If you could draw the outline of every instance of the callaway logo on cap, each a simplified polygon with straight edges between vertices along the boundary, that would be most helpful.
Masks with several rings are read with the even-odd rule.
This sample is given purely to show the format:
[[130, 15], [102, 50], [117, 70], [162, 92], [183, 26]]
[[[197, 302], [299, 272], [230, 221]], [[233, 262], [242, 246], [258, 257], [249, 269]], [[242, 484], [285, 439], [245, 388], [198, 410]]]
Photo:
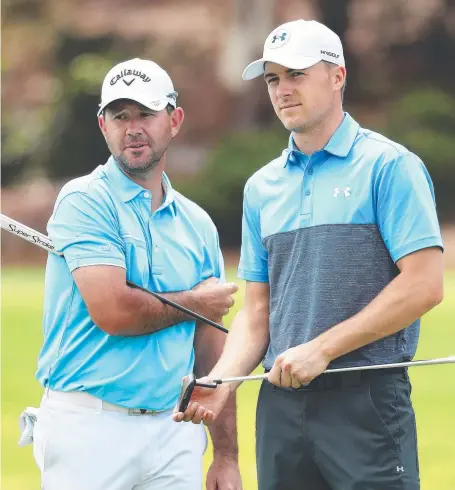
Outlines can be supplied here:
[[175, 108], [177, 104], [177, 93], [174, 89], [173, 83], [166, 71], [157, 64], [152, 61], [137, 58], [117, 64], [107, 74], [102, 85], [101, 98], [101, 102], [99, 106], [98, 114], [99, 116], [107, 105], [116, 100], [123, 99], [129, 99], [139, 103], [150, 109], [157, 111], [162, 111], [169, 103]]
[[270, 33], [264, 44], [263, 57], [249, 64], [244, 71], [242, 76], [243, 80], [251, 80], [263, 74], [265, 62], [273, 62], [292, 69], [305, 69], [323, 60], [331, 62], [341, 66], [345, 65], [341, 40], [337, 34], [324, 25], [316, 21], [307, 21], [301, 19], [283, 24]]

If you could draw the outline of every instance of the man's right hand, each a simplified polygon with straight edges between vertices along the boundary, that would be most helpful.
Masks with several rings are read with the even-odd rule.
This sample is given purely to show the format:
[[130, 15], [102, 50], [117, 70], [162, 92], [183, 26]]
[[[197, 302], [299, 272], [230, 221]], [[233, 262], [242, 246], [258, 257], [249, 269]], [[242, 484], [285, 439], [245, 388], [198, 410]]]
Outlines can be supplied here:
[[[191, 399], [185, 412], [174, 411], [172, 419], [176, 422], [191, 422], [198, 425], [202, 422], [206, 425], [212, 424], [224, 407], [231, 392], [229, 385], [219, 385], [215, 388], [207, 388], [195, 386]], [[201, 382], [211, 382], [207, 376], [198, 380]]]
[[197, 302], [199, 306], [198, 311], [203, 315], [214, 321], [221, 321], [222, 317], [228, 314], [229, 310], [234, 304], [234, 300], [232, 296], [238, 289], [238, 285], [234, 283], [219, 283], [215, 277], [211, 277], [196, 285], [192, 290], [193, 292], [197, 294], [198, 301]]

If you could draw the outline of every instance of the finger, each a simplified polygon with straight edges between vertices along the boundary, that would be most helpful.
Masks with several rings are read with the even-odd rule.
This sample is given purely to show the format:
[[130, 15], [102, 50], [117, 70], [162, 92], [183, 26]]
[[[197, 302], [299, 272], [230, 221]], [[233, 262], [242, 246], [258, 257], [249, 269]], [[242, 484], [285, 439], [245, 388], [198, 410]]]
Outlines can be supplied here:
[[194, 417], [197, 410], [199, 406], [196, 402], [192, 402], [186, 410], [185, 410], [184, 414], [183, 421], [188, 422]]
[[313, 376], [305, 375], [299, 377], [299, 380], [302, 386], [306, 386], [310, 384], [310, 383], [314, 378]]
[[203, 421], [204, 425], [208, 426], [212, 424], [214, 422], [215, 418], [215, 416], [213, 412], [209, 410], [208, 409], [203, 417]]
[[182, 412], [174, 412], [172, 415], [173, 420], [176, 422], [181, 422], [183, 421], [184, 413]]
[[230, 290], [230, 294], [232, 294], [238, 291], [239, 287], [236, 283], [230, 282], [232, 283], [226, 283], [226, 287], [227, 285], [229, 292]]
[[204, 407], [199, 406], [194, 416], [191, 420], [192, 423], [195, 424], [200, 424], [204, 416], [206, 411], [204, 408]]
[[267, 378], [269, 382], [275, 385], [280, 386], [280, 379], [281, 369], [280, 365], [275, 362], [275, 363], [271, 370], [268, 374]]
[[290, 371], [292, 366], [288, 365], [284, 365], [286, 366], [282, 366], [280, 380], [280, 385], [284, 387], [291, 387], [292, 383], [292, 379]]
[[302, 385], [299, 379], [293, 376], [291, 376], [291, 384], [292, 388], [297, 389], [299, 389]]

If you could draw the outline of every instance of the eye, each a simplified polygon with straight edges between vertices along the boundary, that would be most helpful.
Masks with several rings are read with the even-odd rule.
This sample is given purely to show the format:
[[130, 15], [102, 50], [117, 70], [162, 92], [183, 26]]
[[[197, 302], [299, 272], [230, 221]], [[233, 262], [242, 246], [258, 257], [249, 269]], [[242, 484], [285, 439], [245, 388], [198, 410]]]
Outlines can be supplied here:
[[278, 77], [272, 76], [274, 77], [269, 77], [266, 81], [267, 84], [270, 85], [274, 84], [278, 82]]
[[114, 120], [126, 120], [126, 115], [124, 114], [117, 114], [114, 116]]
[[302, 76], [305, 74], [302, 72], [295, 71], [291, 73], [291, 77], [295, 78], [296, 77]]
[[154, 116], [154, 114], [149, 112], [141, 112], [141, 115], [140, 113], [141, 118], [147, 118], [153, 116]]

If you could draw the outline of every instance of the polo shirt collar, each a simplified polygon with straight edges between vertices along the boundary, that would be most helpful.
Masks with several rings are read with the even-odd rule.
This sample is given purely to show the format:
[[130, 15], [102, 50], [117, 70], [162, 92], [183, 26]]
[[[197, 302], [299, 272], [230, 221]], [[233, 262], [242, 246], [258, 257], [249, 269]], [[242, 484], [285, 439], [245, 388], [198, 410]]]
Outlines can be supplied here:
[[[347, 157], [351, 150], [357, 136], [360, 125], [346, 112], [342, 122], [336, 130], [326, 145], [323, 150], [336, 156], [343, 158]], [[283, 152], [284, 162], [284, 167], [296, 160], [293, 152], [297, 152], [301, 153], [295, 145], [292, 133], [289, 138], [288, 148]]]
[[[124, 202], [129, 202], [143, 192], [148, 190], [133, 181], [120, 169], [113, 156], [111, 156], [105, 166], [105, 171], [106, 175], [113, 186], [116, 192]], [[159, 208], [163, 209], [170, 205], [170, 209], [175, 217], [176, 211], [175, 192], [171, 185], [170, 181], [167, 175], [163, 172], [162, 180], [164, 191], [164, 201]]]

